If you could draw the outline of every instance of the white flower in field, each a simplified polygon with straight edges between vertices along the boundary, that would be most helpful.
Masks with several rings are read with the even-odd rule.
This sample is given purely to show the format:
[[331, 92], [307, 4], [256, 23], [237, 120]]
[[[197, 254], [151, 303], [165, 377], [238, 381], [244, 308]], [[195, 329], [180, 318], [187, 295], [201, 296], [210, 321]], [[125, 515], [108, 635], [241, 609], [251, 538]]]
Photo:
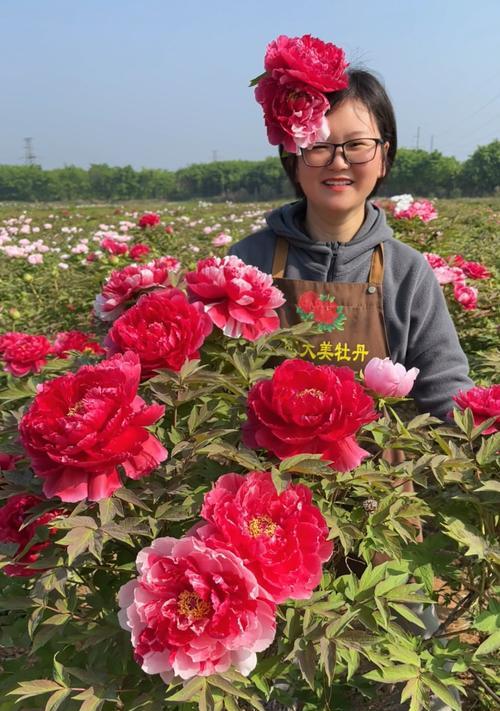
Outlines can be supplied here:
[[59, 268], [65, 270], [69, 268], [67, 263], [63, 262], [59, 262], [58, 265]]
[[32, 228], [32, 233], [38, 233], [40, 232], [40, 228], [36, 226], [35, 226], [33, 227]]
[[212, 231], [212, 227], [208, 226], [207, 226], [203, 229], [203, 233], [206, 234], [210, 234]]
[[32, 265], [37, 265], [43, 263], [43, 255], [39, 254], [31, 254], [27, 257], [27, 261]]
[[198, 246], [194, 245], [189, 245], [190, 250], [195, 253], [197, 253], [201, 250], [200, 249]]
[[44, 229], [48, 230], [52, 229], [52, 224], [50, 223], [45, 223], [43, 226]]

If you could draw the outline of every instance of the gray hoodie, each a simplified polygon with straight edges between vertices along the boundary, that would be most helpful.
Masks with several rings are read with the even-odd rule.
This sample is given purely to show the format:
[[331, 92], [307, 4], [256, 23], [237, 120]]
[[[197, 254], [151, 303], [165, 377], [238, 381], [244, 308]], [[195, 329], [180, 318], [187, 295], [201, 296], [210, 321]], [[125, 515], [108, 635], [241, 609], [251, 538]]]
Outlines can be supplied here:
[[415, 398], [420, 410], [444, 419], [453, 406], [452, 396], [460, 390], [468, 390], [473, 384], [468, 375], [468, 362], [462, 350], [441, 289], [430, 267], [421, 253], [394, 238], [391, 228], [387, 225], [384, 212], [367, 201], [365, 221], [352, 240], [347, 243], [313, 241], [303, 230], [306, 202], [301, 200], [274, 210], [266, 217], [267, 227], [245, 238], [230, 249], [230, 253], [268, 273], [272, 273], [272, 263], [277, 233], [287, 239], [290, 243], [285, 278], [321, 281], [367, 282], [374, 246], [384, 243], [384, 269], [383, 292], [384, 314], [392, 361], [404, 364], [405, 368], [418, 367], [420, 371], [411, 395]]

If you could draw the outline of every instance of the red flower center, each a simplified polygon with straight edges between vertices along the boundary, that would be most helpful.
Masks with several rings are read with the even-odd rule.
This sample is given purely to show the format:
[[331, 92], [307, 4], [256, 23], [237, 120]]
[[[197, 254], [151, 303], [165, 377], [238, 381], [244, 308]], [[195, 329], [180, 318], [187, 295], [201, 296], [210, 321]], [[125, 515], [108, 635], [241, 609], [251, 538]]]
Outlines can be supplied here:
[[191, 620], [199, 620], [208, 616], [211, 611], [211, 606], [209, 602], [203, 600], [199, 595], [192, 591], [185, 590], [180, 593], [178, 598], [177, 605], [178, 612]]
[[315, 397], [320, 398], [323, 396], [323, 392], [317, 389], [313, 388], [308, 388], [297, 392], [297, 397], [301, 398], [307, 396], [305, 395], [309, 395]]
[[83, 400], [76, 402], [68, 411], [66, 416], [71, 417], [75, 416], [79, 414], [83, 411], [84, 407]]
[[249, 532], [252, 537], [256, 537], [262, 535], [269, 537], [273, 536], [276, 530], [277, 526], [268, 515], [262, 515], [252, 518], [248, 524], [248, 528]]

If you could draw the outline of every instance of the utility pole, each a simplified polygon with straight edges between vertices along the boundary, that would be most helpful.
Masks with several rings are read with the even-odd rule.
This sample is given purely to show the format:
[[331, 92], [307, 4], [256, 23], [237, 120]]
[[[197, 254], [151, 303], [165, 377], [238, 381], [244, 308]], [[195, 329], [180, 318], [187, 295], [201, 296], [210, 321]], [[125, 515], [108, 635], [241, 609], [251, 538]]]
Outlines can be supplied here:
[[420, 126], [417, 127], [416, 142], [416, 147], [417, 151], [419, 149], [420, 137]]
[[24, 158], [26, 165], [35, 165], [36, 160], [36, 156], [34, 152], [33, 145], [33, 139], [30, 137], [25, 137], [24, 140], [25, 153]]
[[434, 135], [431, 135], [430, 144], [430, 150], [431, 154], [433, 152], [434, 144]]

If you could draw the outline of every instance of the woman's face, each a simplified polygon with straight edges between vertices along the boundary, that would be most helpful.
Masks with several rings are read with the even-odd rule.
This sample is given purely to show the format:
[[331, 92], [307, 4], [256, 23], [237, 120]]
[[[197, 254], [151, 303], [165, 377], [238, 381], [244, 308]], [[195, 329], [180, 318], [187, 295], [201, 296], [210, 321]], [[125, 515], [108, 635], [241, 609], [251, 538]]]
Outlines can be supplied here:
[[[372, 191], [378, 179], [384, 176], [385, 172], [383, 153], [387, 152], [389, 144], [385, 142], [384, 146], [378, 145], [374, 160], [363, 164], [350, 164], [344, 161], [341, 150], [337, 148], [334, 161], [327, 167], [310, 167], [305, 164], [302, 157], [298, 157], [296, 177], [308, 201], [308, 210], [316, 210], [325, 220], [330, 216], [349, 218], [364, 213], [365, 201]], [[330, 127], [329, 143], [341, 143], [356, 138], [381, 138], [376, 122], [366, 107], [359, 100], [347, 99], [330, 111], [326, 118]], [[333, 178], [346, 178], [353, 182], [341, 189], [332, 187], [331, 182]]]

